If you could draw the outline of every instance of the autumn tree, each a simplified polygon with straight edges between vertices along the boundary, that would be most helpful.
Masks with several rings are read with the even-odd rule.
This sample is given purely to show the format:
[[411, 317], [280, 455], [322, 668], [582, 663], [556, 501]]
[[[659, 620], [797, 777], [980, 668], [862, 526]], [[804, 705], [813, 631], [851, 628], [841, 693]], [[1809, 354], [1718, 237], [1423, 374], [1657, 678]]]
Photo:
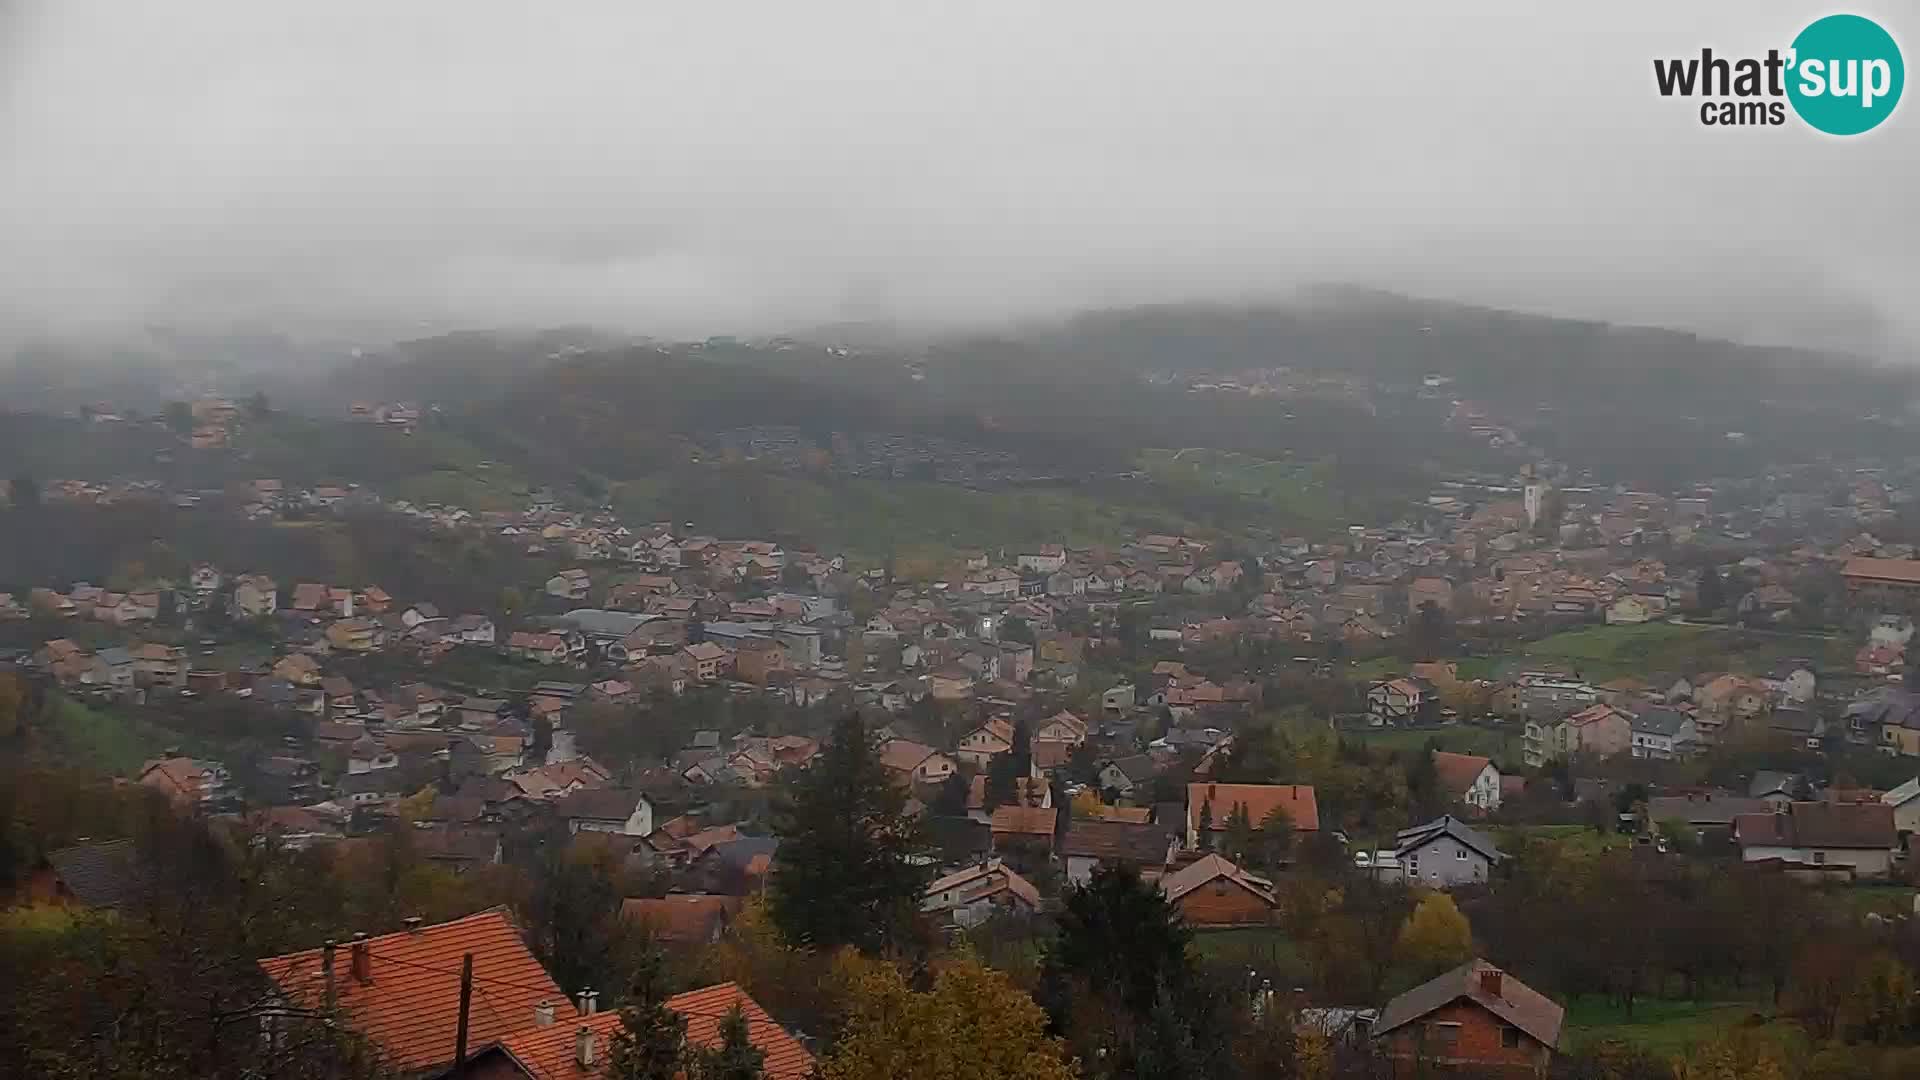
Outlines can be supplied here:
[[909, 794], [887, 771], [857, 714], [842, 717], [812, 767], [792, 779], [775, 829], [782, 838], [768, 890], [772, 920], [788, 941], [807, 947], [827, 950], [848, 945], [870, 951], [910, 941], [927, 872], [919, 857], [926, 848], [917, 819], [908, 812]]
[[890, 1080], [912, 1076], [944, 1077], [958, 1080], [1069, 1080], [1076, 1075], [1061, 1042], [1046, 1035], [1046, 1013], [1003, 973], [980, 963], [970, 952], [962, 951], [939, 964], [929, 989], [916, 992], [901, 969], [889, 962], [847, 953], [836, 964], [836, 983], [844, 1011], [844, 1023], [833, 1053], [819, 1064], [825, 1080]]
[[1228, 814], [1222, 845], [1224, 854], [1230, 861], [1244, 865], [1249, 861], [1253, 846], [1253, 827], [1247, 805], [1243, 802], [1235, 802]]
[[1471, 960], [1473, 947], [1470, 925], [1450, 895], [1435, 891], [1421, 898], [1401, 928], [1397, 948], [1403, 963], [1412, 969], [1414, 976], [1423, 981]]

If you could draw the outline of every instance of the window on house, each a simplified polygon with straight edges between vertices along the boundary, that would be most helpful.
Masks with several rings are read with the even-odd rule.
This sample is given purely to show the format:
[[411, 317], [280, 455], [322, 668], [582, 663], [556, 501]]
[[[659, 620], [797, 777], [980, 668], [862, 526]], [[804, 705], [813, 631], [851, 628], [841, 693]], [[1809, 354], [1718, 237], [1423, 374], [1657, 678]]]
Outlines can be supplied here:
[[1506, 1048], [1516, 1048], [1520, 1046], [1520, 1030], [1514, 1027], [1509, 1026], [1502, 1028], [1501, 1045]]
[[1813, 863], [1820, 866], [1826, 862], [1826, 853], [1821, 851], [1817, 851], [1813, 853]]
[[1459, 848], [1455, 850], [1456, 860], [1465, 861], [1467, 858], [1467, 851], [1463, 848]]
[[1459, 1038], [1461, 1025], [1456, 1022], [1432, 1022], [1427, 1025], [1428, 1045], [1436, 1049], [1449, 1050], [1457, 1046]]

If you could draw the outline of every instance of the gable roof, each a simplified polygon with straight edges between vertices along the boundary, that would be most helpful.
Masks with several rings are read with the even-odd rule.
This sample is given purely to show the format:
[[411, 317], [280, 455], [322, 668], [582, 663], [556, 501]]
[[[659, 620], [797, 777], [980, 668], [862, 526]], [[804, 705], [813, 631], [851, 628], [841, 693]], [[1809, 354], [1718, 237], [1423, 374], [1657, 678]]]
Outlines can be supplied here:
[[[480, 1046], [534, 1027], [534, 1006], [542, 1002], [563, 1003], [568, 999], [530, 951], [503, 909], [496, 908], [446, 923], [370, 938], [358, 944], [368, 949], [371, 979], [363, 984], [352, 975], [352, 944], [339, 947], [334, 958], [337, 1001], [350, 1026], [367, 1037], [391, 1067], [405, 1073], [451, 1062], [458, 1020], [462, 956], [474, 954], [473, 982], [469, 1018], [469, 1046]], [[322, 1007], [325, 997], [321, 948], [259, 960], [261, 969], [289, 999], [311, 1008]]]
[[1652, 709], [1635, 716], [1632, 726], [1633, 731], [1670, 738], [1676, 737], [1691, 718], [1685, 714], [1671, 709]]
[[1137, 754], [1113, 759], [1109, 764], [1119, 771], [1133, 783], [1138, 784], [1152, 779], [1158, 770], [1151, 756], [1144, 754]]
[[1218, 854], [1208, 854], [1160, 880], [1161, 888], [1170, 902], [1177, 902], [1180, 898], [1204, 885], [1216, 880], [1226, 880], [1254, 894], [1270, 905], [1276, 903], [1272, 883], [1266, 879], [1252, 875]]
[[1440, 790], [1455, 795], [1467, 792], [1490, 763], [1490, 759], [1485, 757], [1440, 751], [1433, 751], [1433, 762]]
[[1071, 823], [1059, 849], [1062, 855], [1154, 866], [1165, 865], [1173, 836], [1164, 828], [1156, 825], [1116, 821], [1076, 819]]
[[1497, 863], [1505, 857], [1485, 834], [1468, 826], [1450, 814], [1423, 825], [1400, 831], [1396, 836], [1396, 852], [1402, 855], [1444, 836], [1449, 837], [1484, 856], [1491, 862]]
[[1051, 837], [1055, 830], [1057, 818], [1056, 809], [1049, 807], [1034, 807], [1008, 804], [997, 807], [992, 816], [991, 831], [997, 834], [1013, 834]]
[[1190, 783], [1188, 787], [1187, 820], [1192, 827], [1198, 828], [1203, 806], [1212, 802], [1212, 831], [1224, 831], [1234, 804], [1246, 804], [1253, 828], [1259, 829], [1274, 809], [1285, 810], [1294, 831], [1317, 831], [1319, 826], [1315, 789], [1309, 785]]
[[701, 943], [706, 941], [740, 909], [744, 901], [738, 897], [709, 894], [671, 894], [658, 898], [629, 898], [622, 903], [621, 915], [630, 921], [646, 924], [659, 940], [672, 943]]
[[1897, 807], [1920, 796], [1920, 777], [1916, 777], [1897, 786], [1884, 794], [1881, 798], [1885, 804]]
[[583, 787], [559, 797], [553, 804], [556, 811], [562, 818], [610, 821], [626, 821], [646, 798], [633, 788]]
[[[664, 1005], [687, 1019], [686, 1040], [697, 1047], [712, 1048], [719, 1046], [719, 1024], [736, 1003], [747, 1017], [750, 1041], [763, 1052], [765, 1076], [770, 1080], [805, 1080], [813, 1074], [814, 1061], [805, 1048], [770, 1017], [763, 1008], [734, 983], [724, 983], [670, 997]], [[533, 1080], [575, 1080], [609, 1075], [612, 1041], [621, 1026], [620, 1013], [611, 1010], [584, 1017], [571, 1017], [544, 1027], [528, 1027], [501, 1041], [501, 1047]], [[596, 1035], [598, 1066], [591, 1071], [580, 1069], [575, 1059], [577, 1032], [584, 1026]]]
[[74, 899], [87, 907], [113, 908], [127, 900], [137, 883], [134, 840], [121, 840], [75, 845], [48, 852], [47, 858], [61, 884]]
[[[1475, 959], [1390, 1000], [1372, 1031], [1376, 1039], [1460, 999], [1471, 1001], [1547, 1046], [1557, 1048], [1564, 1019], [1564, 1010], [1557, 1004], [1484, 960]], [[1482, 977], [1486, 971], [1500, 974], [1500, 993], [1490, 994]]]
[[1874, 850], [1889, 850], [1898, 845], [1893, 806], [1883, 803], [1849, 803], [1793, 802], [1784, 813], [1762, 813], [1738, 816], [1733, 823], [1735, 835], [1742, 846], [1763, 846]]

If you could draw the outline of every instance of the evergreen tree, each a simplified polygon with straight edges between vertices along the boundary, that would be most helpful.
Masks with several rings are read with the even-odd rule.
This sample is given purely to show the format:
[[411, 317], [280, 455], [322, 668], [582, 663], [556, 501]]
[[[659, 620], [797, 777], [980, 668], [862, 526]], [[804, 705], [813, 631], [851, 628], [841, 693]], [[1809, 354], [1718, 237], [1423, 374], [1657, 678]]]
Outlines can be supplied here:
[[677, 1080], [686, 1064], [686, 1019], [666, 1006], [668, 982], [665, 960], [659, 951], [649, 945], [636, 965], [620, 1015], [621, 1025], [613, 1037], [609, 1058], [610, 1080]]
[[1199, 846], [1202, 851], [1212, 851], [1214, 846], [1213, 829], [1213, 818], [1211, 800], [1203, 801], [1196, 832]]
[[1059, 1023], [1077, 989], [1114, 995], [1119, 1005], [1144, 1020], [1164, 987], [1178, 998], [1192, 983], [1192, 966], [1188, 951], [1192, 935], [1160, 888], [1144, 883], [1131, 865], [1104, 865], [1095, 869], [1086, 884], [1070, 892], [1057, 923], [1058, 933], [1042, 964], [1042, 989], [1047, 1007]]
[[721, 1020], [718, 1030], [720, 1046], [702, 1053], [690, 1073], [696, 1080], [761, 1080], [764, 1076], [764, 1053], [751, 1042], [748, 1018], [737, 1002]]
[[777, 928], [793, 943], [823, 950], [849, 945], [869, 951], [907, 942], [928, 872], [916, 860], [925, 848], [917, 819], [907, 812], [908, 794], [885, 769], [857, 713], [841, 718], [814, 765], [794, 778], [781, 808], [776, 830], [783, 840], [776, 854], [777, 871], [769, 884], [770, 911]]
[[1192, 1025], [1163, 985], [1134, 1048], [1134, 1066], [1132, 1074], [1137, 1080], [1207, 1080], [1213, 1074], [1208, 1071], [1207, 1056], [1197, 1042]]
[[1243, 864], [1249, 859], [1253, 844], [1253, 828], [1247, 804], [1236, 801], [1229, 813], [1225, 828], [1225, 855], [1233, 862]]
[[1701, 572], [1697, 589], [1697, 611], [1704, 615], [1710, 615], [1726, 605], [1724, 584], [1717, 568], [1709, 563]]

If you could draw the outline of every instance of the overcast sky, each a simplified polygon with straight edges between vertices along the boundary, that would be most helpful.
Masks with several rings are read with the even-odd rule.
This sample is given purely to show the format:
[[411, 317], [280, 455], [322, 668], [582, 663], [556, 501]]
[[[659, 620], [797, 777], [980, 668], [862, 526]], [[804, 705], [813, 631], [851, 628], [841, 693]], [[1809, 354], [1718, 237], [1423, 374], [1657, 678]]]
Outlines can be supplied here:
[[[1565, 4], [986, 2], [481, 2], [0, 0], [0, 322], [70, 330], [156, 322], [447, 327], [586, 322], [666, 335], [769, 331], [852, 317], [966, 323], [1141, 301], [1270, 297], [1306, 281], [1349, 281], [1494, 304], [1909, 354], [1920, 339], [1919, 101], [1864, 138], [1832, 140], [1802, 128], [1705, 129], [1691, 104], [1656, 97], [1650, 60], [1699, 50], [1762, 54], [1829, 9], [1771, 2]], [[1902, 4], [1857, 5], [1910, 44], [1920, 40], [1920, 14]]]

